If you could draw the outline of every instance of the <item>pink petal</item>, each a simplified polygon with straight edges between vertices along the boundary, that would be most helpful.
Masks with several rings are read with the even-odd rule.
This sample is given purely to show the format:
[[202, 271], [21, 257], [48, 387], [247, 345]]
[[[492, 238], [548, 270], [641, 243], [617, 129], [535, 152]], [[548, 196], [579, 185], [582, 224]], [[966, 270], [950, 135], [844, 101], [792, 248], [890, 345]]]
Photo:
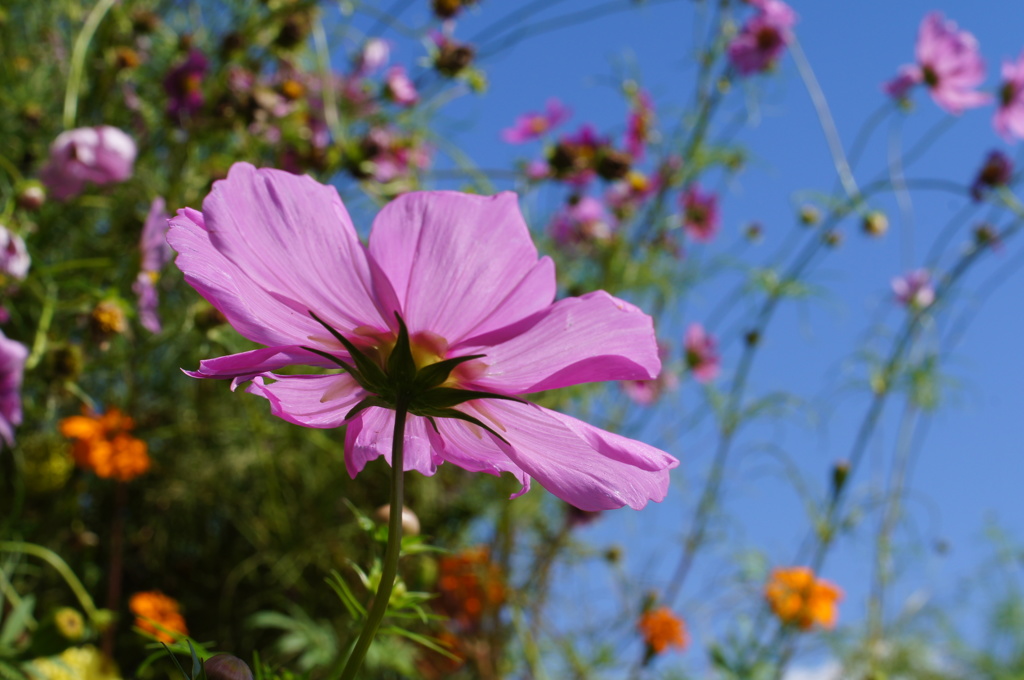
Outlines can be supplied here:
[[[394, 429], [395, 411], [388, 409], [373, 407], [364, 411], [347, 426], [345, 448], [345, 461], [350, 476], [354, 478], [365, 467], [366, 463], [382, 455], [390, 465]], [[427, 476], [434, 475], [438, 463], [443, 462], [439, 454], [434, 451], [433, 430], [426, 418], [409, 416], [406, 423], [404, 449], [404, 471], [415, 470]]]
[[508, 192], [491, 197], [474, 196], [452, 192], [418, 192], [402, 195], [384, 207], [375, 220], [370, 238], [369, 252], [387, 275], [402, 305], [404, 319], [411, 332], [428, 331], [441, 335], [453, 346], [476, 331], [477, 327], [486, 322], [488, 328], [495, 327], [494, 318], [497, 312], [506, 326], [547, 307], [554, 297], [555, 287], [553, 272], [549, 280], [530, 283], [536, 289], [530, 296], [516, 295], [516, 290], [537, 268], [538, 254], [519, 210], [515, 194]]
[[[246, 381], [257, 375], [292, 365], [304, 365], [325, 368], [337, 368], [337, 365], [322, 357], [296, 346], [276, 346], [200, 361], [199, 371], [184, 371], [188, 376], [199, 378], [236, 378], [236, 383]], [[340, 359], [348, 361], [347, 353], [337, 352]]]
[[318, 428], [335, 428], [341, 426], [347, 413], [367, 395], [348, 374], [318, 375], [288, 375], [266, 374], [276, 382], [267, 383], [262, 376], [255, 377], [246, 391], [264, 397], [270, 402], [272, 414], [296, 425]]
[[609, 380], [654, 379], [658, 374], [661, 366], [651, 318], [637, 308], [602, 291], [597, 291], [581, 297], [560, 300], [544, 312], [522, 322], [514, 329], [519, 332], [508, 341], [492, 346], [459, 348], [462, 354], [484, 353], [482, 361], [489, 366], [483, 376], [472, 382], [478, 388], [513, 394], [534, 392], [587, 382]]
[[489, 401], [486, 406], [493, 415], [498, 431], [510, 444], [493, 440], [513, 463], [542, 484], [549, 492], [582, 510], [593, 511], [617, 508], [627, 505], [635, 509], [643, 508], [650, 500], [661, 501], [667, 493], [670, 475], [669, 469], [679, 463], [674, 458], [654, 448], [613, 435], [535, 405], [501, 401]]

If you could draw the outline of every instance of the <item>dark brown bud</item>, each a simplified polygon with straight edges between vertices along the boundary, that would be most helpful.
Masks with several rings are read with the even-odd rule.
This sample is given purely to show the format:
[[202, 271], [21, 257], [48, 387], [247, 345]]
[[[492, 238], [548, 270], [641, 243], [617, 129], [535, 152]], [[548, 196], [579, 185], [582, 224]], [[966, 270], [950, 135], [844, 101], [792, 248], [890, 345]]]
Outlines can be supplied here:
[[832, 471], [832, 492], [833, 496], [838, 495], [844, 487], [850, 471], [850, 466], [848, 461], [842, 460], [834, 464]]
[[432, 7], [435, 14], [438, 18], [445, 19], [449, 19], [455, 16], [461, 10], [462, 6], [461, 0], [433, 0]]
[[752, 330], [745, 333], [744, 339], [745, 343], [749, 346], [756, 346], [760, 342], [761, 334], [756, 330]]
[[815, 226], [821, 222], [821, 214], [817, 207], [813, 205], [808, 204], [801, 207], [799, 213], [799, 220], [802, 225], [809, 226]]
[[439, 46], [439, 50], [435, 60], [434, 66], [438, 72], [449, 77], [454, 77], [471, 65], [475, 56], [475, 50], [471, 46], [450, 41], [446, 41]]
[[222, 56], [227, 57], [240, 50], [245, 46], [245, 38], [241, 32], [233, 31], [226, 34], [221, 40], [220, 49]]
[[628, 174], [631, 167], [632, 158], [629, 154], [613, 149], [604, 149], [600, 155], [597, 164], [596, 170], [599, 176], [606, 180], [611, 181], [617, 180], [624, 177]]
[[253, 680], [253, 673], [246, 663], [238, 657], [228, 654], [217, 654], [204, 661], [203, 668], [208, 680]]
[[827, 246], [834, 248], [839, 247], [842, 243], [843, 238], [841, 233], [832, 229], [826, 233], [824, 237], [824, 240]]
[[286, 49], [291, 49], [304, 42], [309, 33], [310, 27], [309, 17], [304, 14], [293, 14], [285, 20], [274, 42], [279, 47]]

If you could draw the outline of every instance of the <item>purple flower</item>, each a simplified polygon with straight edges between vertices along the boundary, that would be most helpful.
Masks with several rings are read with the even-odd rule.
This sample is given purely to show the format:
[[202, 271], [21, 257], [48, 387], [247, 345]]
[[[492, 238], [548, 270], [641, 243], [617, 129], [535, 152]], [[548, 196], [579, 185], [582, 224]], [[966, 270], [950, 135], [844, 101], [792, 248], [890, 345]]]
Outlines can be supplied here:
[[[240, 163], [212, 188], [200, 212], [186, 207], [171, 222], [169, 237], [186, 280], [214, 305], [243, 336], [267, 348], [203, 361], [193, 377], [232, 379], [232, 387], [251, 380], [248, 391], [268, 399], [272, 413], [294, 424], [323, 428], [346, 426], [345, 460], [352, 477], [379, 455], [389, 459], [395, 414], [385, 391], [369, 393], [351, 372], [316, 375], [277, 374], [273, 370], [299, 364], [329, 369], [360, 356], [369, 369], [388, 370], [392, 349], [400, 338], [408, 338], [419, 370], [446, 360], [477, 356], [451, 369], [446, 386], [514, 396], [591, 381], [654, 378], [660, 367], [651, 319], [637, 308], [602, 291], [554, 302], [556, 283], [551, 259], [539, 258], [512, 193], [486, 197], [450, 192], [406, 193], [385, 206], [375, 219], [368, 246], [363, 246], [335, 189], [302, 177]], [[584, 510], [637, 507], [664, 498], [676, 459], [659, 450], [530, 403], [493, 397], [457, 403], [458, 416], [431, 418], [412, 409], [405, 432], [405, 467], [429, 475], [444, 461], [475, 472], [514, 474], [526, 492], [533, 477], [558, 497]]]
[[906, 97], [908, 91], [917, 84], [923, 83], [928, 87], [935, 102], [948, 113], [957, 114], [968, 108], [980, 106], [988, 102], [989, 95], [975, 90], [985, 78], [985, 67], [978, 48], [977, 41], [971, 33], [959, 30], [955, 22], [945, 20], [940, 12], [932, 12], [925, 17], [921, 24], [915, 50], [916, 64], [901, 67], [896, 78], [885, 84], [883, 88], [890, 95], [898, 99]]
[[8, 339], [0, 330], [0, 439], [10, 446], [14, 443], [14, 427], [20, 424], [22, 420], [21, 398], [20, 393], [22, 383], [24, 367], [28, 354], [27, 348], [19, 342]]
[[693, 184], [682, 194], [683, 226], [686, 234], [698, 242], [709, 242], [714, 238], [719, 228], [719, 215], [717, 195], [711, 192], [702, 192], [698, 185]]
[[892, 289], [899, 303], [916, 310], [921, 310], [931, 305], [935, 300], [935, 291], [931, 284], [930, 273], [925, 269], [919, 269], [910, 272], [902, 277], [894, 278], [891, 283]]
[[385, 76], [385, 93], [394, 102], [402, 106], [413, 106], [418, 102], [419, 96], [414, 84], [407, 74], [403, 66], [398, 65], [389, 68]]
[[5, 276], [17, 280], [24, 280], [28, 273], [31, 263], [31, 259], [24, 242], [22, 238], [2, 225], [0, 225], [0, 283]]
[[1003, 82], [999, 90], [999, 104], [993, 122], [996, 131], [1008, 141], [1016, 139], [1024, 139], [1024, 52], [1023, 50], [1016, 63], [1009, 61], [1004, 61], [1002, 68], [1002, 74]]
[[137, 149], [133, 139], [119, 129], [109, 126], [72, 129], [60, 134], [50, 146], [48, 162], [40, 172], [40, 179], [47, 188], [49, 195], [59, 201], [65, 201], [81, 193], [87, 183], [101, 185], [125, 181], [132, 175]]
[[153, 199], [143, 228], [139, 244], [141, 255], [140, 271], [132, 288], [138, 297], [138, 307], [140, 320], [144, 328], [153, 333], [160, 333], [161, 323], [157, 313], [159, 301], [156, 286], [160, 271], [170, 260], [173, 254], [166, 240], [169, 216], [166, 211], [164, 198], [158, 197]]
[[790, 29], [796, 24], [797, 16], [791, 8], [780, 0], [761, 0], [750, 3], [757, 8], [756, 12], [745, 24], [727, 48], [729, 58], [733, 65], [742, 76], [766, 71], [774, 64], [783, 51], [789, 39]]
[[208, 61], [204, 54], [198, 50], [191, 50], [186, 59], [170, 70], [164, 80], [164, 88], [169, 98], [167, 111], [169, 116], [177, 121], [183, 118], [193, 117], [201, 111], [205, 100], [202, 90], [202, 81], [208, 69]]
[[558, 99], [553, 98], [548, 100], [544, 113], [530, 112], [522, 115], [517, 118], [513, 126], [502, 131], [502, 139], [506, 142], [512, 144], [521, 144], [537, 139], [565, 121], [571, 116], [571, 111], [562, 104]]
[[1013, 173], [1013, 165], [1011, 160], [1004, 152], [997, 150], [993, 150], [988, 155], [984, 163], [978, 172], [971, 186], [970, 191], [972, 198], [976, 201], [981, 201], [984, 197], [988, 190], [1005, 186], [1011, 181]]
[[693, 323], [688, 328], [684, 336], [684, 352], [687, 366], [699, 382], [706, 383], [715, 379], [720, 371], [720, 359], [717, 349], [717, 343], [713, 336], [707, 333], [701, 324]]
[[595, 241], [608, 241], [612, 235], [612, 222], [601, 201], [589, 196], [584, 196], [562, 208], [554, 217], [550, 227], [551, 236], [557, 243], [565, 245], [573, 243]]

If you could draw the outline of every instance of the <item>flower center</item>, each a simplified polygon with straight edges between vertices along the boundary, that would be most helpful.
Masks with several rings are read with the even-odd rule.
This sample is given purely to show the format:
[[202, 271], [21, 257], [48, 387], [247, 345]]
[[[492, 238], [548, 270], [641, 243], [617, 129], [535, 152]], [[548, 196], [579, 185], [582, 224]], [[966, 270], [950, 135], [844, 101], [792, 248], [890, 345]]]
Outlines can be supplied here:
[[1013, 82], [1006, 82], [999, 90], [1000, 105], [1004, 108], [1009, 106], [1013, 102], [1017, 95], [1017, 89]]
[[756, 32], [756, 42], [758, 50], [768, 52], [779, 48], [783, 43], [783, 39], [779, 31], [775, 27], [765, 26]]
[[939, 84], [940, 80], [939, 76], [932, 66], [928, 65], [924, 65], [922, 68], [922, 79], [929, 88], [934, 88]]

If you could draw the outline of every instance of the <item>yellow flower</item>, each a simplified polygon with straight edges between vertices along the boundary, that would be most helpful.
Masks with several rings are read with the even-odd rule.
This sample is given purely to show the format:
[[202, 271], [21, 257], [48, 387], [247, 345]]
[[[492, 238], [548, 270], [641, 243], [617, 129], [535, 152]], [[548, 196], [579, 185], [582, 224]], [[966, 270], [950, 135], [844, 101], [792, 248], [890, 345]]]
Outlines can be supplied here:
[[79, 640], [84, 636], [85, 630], [83, 616], [77, 611], [69, 607], [63, 607], [54, 612], [54, 623], [57, 630], [64, 638], [73, 641]]
[[127, 433], [135, 426], [131, 418], [112, 408], [101, 416], [91, 415], [69, 417], [60, 422], [60, 431], [64, 436], [75, 440], [72, 449], [72, 456], [79, 466], [93, 471], [100, 477], [128, 481], [146, 472], [150, 466], [146, 443]]
[[651, 652], [658, 654], [662, 653], [670, 646], [683, 650], [687, 647], [689, 640], [684, 622], [679, 618], [667, 607], [661, 607], [643, 613], [637, 623], [637, 627], [643, 636], [646, 644]]
[[58, 656], [36, 658], [26, 663], [24, 669], [31, 680], [122, 680], [115, 664], [111, 661], [104, 659], [102, 654], [91, 644], [78, 647], [70, 647]]
[[137, 616], [135, 625], [144, 631], [153, 635], [157, 640], [168, 643], [172, 643], [178, 635], [187, 635], [188, 631], [177, 601], [158, 591], [137, 592], [132, 596], [129, 603], [130, 610]]
[[837, 602], [843, 598], [843, 591], [829, 581], [816, 578], [813, 571], [807, 567], [792, 567], [774, 569], [771, 578], [765, 588], [765, 596], [773, 612], [783, 623], [795, 625], [800, 629], [806, 631], [816, 624], [828, 629], [834, 628], [837, 618]]

